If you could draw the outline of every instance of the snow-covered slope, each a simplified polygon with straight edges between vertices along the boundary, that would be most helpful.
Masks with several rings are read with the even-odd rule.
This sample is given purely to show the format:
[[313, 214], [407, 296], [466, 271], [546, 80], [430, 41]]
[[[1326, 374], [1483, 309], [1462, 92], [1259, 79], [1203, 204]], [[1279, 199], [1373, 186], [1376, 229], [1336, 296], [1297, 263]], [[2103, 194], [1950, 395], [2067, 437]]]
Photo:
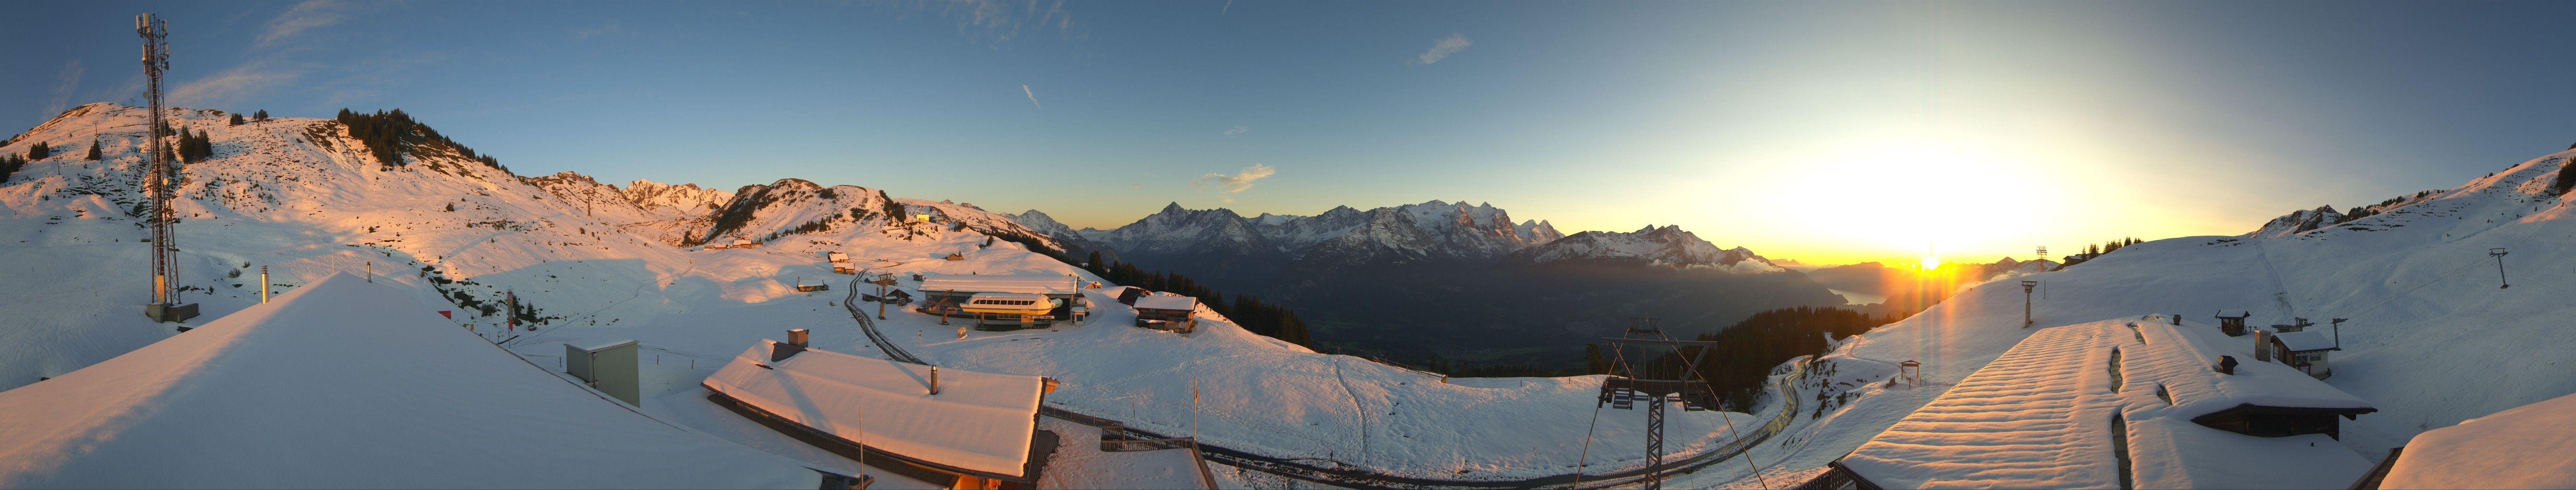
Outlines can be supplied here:
[[814, 488], [821, 475], [790, 460], [659, 423], [483, 342], [393, 287], [343, 272], [190, 332], [59, 378], [0, 393], [0, 461], [0, 486], [95, 488], [180, 487], [260, 488], [413, 486], [434, 487]]
[[[2562, 321], [2576, 310], [2576, 275], [2563, 265], [2576, 262], [2576, 206], [2545, 188], [2576, 151], [2549, 154], [2372, 216], [2280, 238], [2213, 236], [2176, 238], [2136, 244], [2062, 270], [2018, 277], [2041, 282], [2033, 307], [2039, 327], [2151, 313], [2182, 314], [2201, 322], [2216, 310], [2251, 310], [2253, 326], [2291, 323], [2294, 316], [2312, 319], [2325, 331], [2330, 318], [2350, 318], [2339, 330], [2343, 350], [2332, 354], [2333, 376], [2326, 382], [2371, 402], [2383, 411], [2344, 424], [2343, 441], [2373, 457], [2419, 432], [2503, 409], [2576, 392], [2576, 376], [2558, 366], [2576, 365], [2576, 350], [2564, 349], [2576, 336]], [[1936, 384], [1953, 383], [1994, 359], [2035, 330], [2021, 328], [2024, 293], [2015, 281], [1994, 281], [1975, 287], [1906, 320], [1877, 329], [1849, 341], [1821, 361], [1851, 375], [1856, 387], [1826, 388], [1812, 396], [1852, 401], [1798, 437], [1815, 440], [1787, 463], [1821, 466], [1924, 402], [1922, 395], [1893, 395], [1869, 384], [1894, 373], [1898, 361], [1920, 360], [1925, 378]], [[2188, 200], [2188, 196], [2129, 190], [2105, 190], [2123, 200]], [[2512, 288], [2500, 288], [2494, 249], [2500, 248]]]
[[[562, 343], [634, 338], [643, 345], [644, 412], [827, 469], [851, 466], [710, 405], [696, 386], [735, 351], [791, 328], [809, 328], [816, 348], [878, 356], [840, 303], [851, 276], [832, 274], [821, 253], [843, 251], [865, 272], [981, 274], [1091, 274], [1031, 249], [1052, 243], [1046, 233], [968, 204], [893, 197], [881, 190], [787, 179], [730, 194], [631, 184], [622, 190], [576, 174], [524, 179], [458, 155], [411, 155], [397, 165], [382, 165], [332, 119], [281, 118], [231, 127], [219, 111], [171, 110], [176, 125], [212, 134], [214, 157], [185, 166], [177, 237], [187, 301], [203, 304], [199, 326], [256, 304], [261, 266], [273, 273], [268, 288], [286, 292], [335, 273], [355, 273], [453, 314], [452, 320], [536, 363], [560, 370]], [[880, 325], [908, 349], [961, 369], [1054, 377], [1066, 383], [1049, 402], [1169, 434], [1197, 433], [1203, 441], [1281, 458], [1304, 458], [1421, 477], [1502, 479], [1562, 474], [1582, 460], [1599, 473], [1643, 465], [1642, 413], [1606, 414], [1587, 454], [1583, 437], [1597, 380], [1578, 378], [1441, 379], [1351, 356], [1322, 354], [1245, 331], [1209, 311], [1191, 336], [1128, 327], [1132, 314], [1112, 302], [1095, 302], [1096, 320], [1078, 327], [958, 337], [938, 319], [890, 307]], [[141, 229], [134, 219], [142, 111], [92, 103], [35, 129], [0, 150], [23, 153], [34, 141], [69, 149], [105, 141], [105, 159], [87, 162], [77, 150], [34, 162], [0, 187], [0, 270], [46, 281], [19, 285], [1, 306], [0, 388], [14, 388], [81, 368], [175, 335], [169, 325], [147, 322], [136, 307], [150, 297]], [[1675, 413], [1668, 447], [1681, 454], [1726, 443], [1724, 425], [1746, 414]], [[710, 250], [680, 242], [766, 238], [763, 247]], [[498, 300], [514, 292], [521, 309], [507, 314]], [[830, 284], [831, 292], [800, 293], [795, 284]], [[1214, 227], [1254, 227], [1239, 218]], [[1192, 379], [1203, 394], [1193, 410]]]
[[1675, 225], [1656, 227], [1650, 225], [1637, 231], [1628, 233], [1587, 231], [1513, 253], [1512, 259], [1533, 262], [1549, 262], [1573, 260], [1603, 260], [1639, 262], [1651, 265], [1678, 268], [1702, 268], [1742, 272], [1782, 272], [1787, 270], [1745, 248], [1722, 249]]

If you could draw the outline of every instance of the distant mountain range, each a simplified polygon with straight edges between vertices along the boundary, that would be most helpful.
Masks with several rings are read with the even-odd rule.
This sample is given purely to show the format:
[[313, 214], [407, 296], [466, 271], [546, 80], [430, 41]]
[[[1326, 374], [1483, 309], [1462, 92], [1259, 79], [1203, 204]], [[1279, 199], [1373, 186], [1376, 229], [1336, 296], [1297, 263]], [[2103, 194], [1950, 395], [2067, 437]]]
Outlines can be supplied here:
[[1131, 263], [1152, 271], [1180, 273], [1225, 292], [1255, 294], [1293, 307], [1316, 328], [1318, 340], [1348, 350], [1418, 361], [1437, 359], [1482, 364], [1523, 364], [1555, 368], [1579, 363], [1581, 346], [1624, 325], [1629, 316], [1655, 316], [1680, 333], [1721, 328], [1759, 310], [1843, 303], [1824, 287], [1745, 248], [1722, 248], [1676, 226], [1648, 226], [1632, 232], [1586, 231], [1567, 236], [1546, 220], [1515, 220], [1506, 210], [1487, 204], [1435, 201], [1368, 209], [1340, 206], [1312, 216], [1268, 214], [1246, 217], [1228, 209], [1191, 210], [1174, 204], [1114, 230], [1074, 229], [1035, 209], [1010, 216], [1016, 223], [1065, 247], [1103, 252], [1103, 260]]

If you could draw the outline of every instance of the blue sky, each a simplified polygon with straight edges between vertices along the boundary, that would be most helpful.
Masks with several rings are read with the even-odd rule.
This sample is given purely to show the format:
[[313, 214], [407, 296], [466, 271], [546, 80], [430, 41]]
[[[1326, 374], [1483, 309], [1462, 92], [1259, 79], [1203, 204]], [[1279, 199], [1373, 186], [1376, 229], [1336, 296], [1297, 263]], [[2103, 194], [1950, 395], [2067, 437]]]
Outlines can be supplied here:
[[0, 2], [0, 67], [0, 126], [29, 128], [71, 104], [140, 100], [131, 15], [150, 9], [173, 25], [172, 105], [323, 118], [341, 109], [402, 109], [527, 176], [572, 170], [617, 183], [639, 178], [728, 188], [789, 177], [882, 188], [898, 196], [959, 200], [1001, 212], [1040, 208], [1076, 226], [1116, 227], [1176, 200], [1188, 207], [1294, 214], [1440, 200], [1486, 202], [1575, 231], [1677, 224], [1719, 244], [1808, 261], [1912, 260], [1928, 246], [1965, 261], [2113, 238], [2242, 233], [2289, 209], [2366, 204], [2410, 191], [2448, 186], [2576, 142], [2575, 4], [2568, 3], [1310, 2], [1015, 3]]

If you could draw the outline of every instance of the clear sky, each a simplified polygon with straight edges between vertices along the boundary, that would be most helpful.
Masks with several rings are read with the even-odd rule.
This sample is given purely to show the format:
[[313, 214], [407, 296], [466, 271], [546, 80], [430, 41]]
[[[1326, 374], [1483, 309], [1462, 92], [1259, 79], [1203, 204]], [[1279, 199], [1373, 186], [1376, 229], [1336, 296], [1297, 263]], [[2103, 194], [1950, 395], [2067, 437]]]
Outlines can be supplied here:
[[0, 128], [26, 128], [81, 102], [140, 100], [132, 14], [154, 10], [171, 22], [173, 106], [310, 117], [397, 107], [527, 176], [572, 170], [617, 183], [637, 178], [729, 188], [790, 177], [881, 188], [897, 196], [966, 201], [996, 211], [1043, 210], [1074, 226], [1116, 227], [1171, 203], [1293, 215], [1437, 200], [1487, 202], [1570, 232], [1678, 224], [1718, 244], [1813, 263], [1916, 260], [1928, 245], [1957, 260], [1985, 261], [2113, 238], [2243, 233], [2290, 209], [2367, 204], [2415, 190], [2448, 187], [2576, 141], [2576, 2], [2218, 2], [1218, 2], [699, 3], [483, 2], [0, 2]]

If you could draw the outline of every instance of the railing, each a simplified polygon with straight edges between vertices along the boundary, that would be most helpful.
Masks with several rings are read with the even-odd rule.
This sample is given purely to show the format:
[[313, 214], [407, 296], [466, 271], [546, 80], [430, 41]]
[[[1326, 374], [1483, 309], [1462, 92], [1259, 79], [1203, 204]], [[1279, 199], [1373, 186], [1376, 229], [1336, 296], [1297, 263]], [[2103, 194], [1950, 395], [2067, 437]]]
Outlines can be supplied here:
[[[1330, 467], [1313, 464], [1313, 458], [1285, 459], [1199, 443], [1192, 438], [1177, 438], [1133, 428], [1115, 420], [1042, 405], [1039, 409], [1041, 414], [1103, 429], [1103, 450], [1113, 445], [1112, 434], [1118, 434], [1115, 443], [1123, 447], [1133, 446], [1176, 445], [1168, 441], [1184, 441], [1201, 458], [1247, 470], [1303, 481], [1355, 488], [1424, 487], [1485, 488], [1528, 488], [1563, 485], [1572, 488], [1606, 488], [1634, 483], [1656, 474], [1666, 475], [1691, 472], [1740, 455], [1783, 430], [1793, 421], [1801, 406], [1792, 382], [1803, 378], [1812, 359], [1796, 360], [1790, 372], [1774, 385], [1784, 405], [1777, 416], [1761, 429], [1695, 456], [1657, 466], [1593, 475], [1565, 474], [1518, 480], [1461, 480], [1412, 477], [1347, 467], [1338, 462], [1325, 461]], [[863, 272], [853, 278], [845, 306], [870, 340], [892, 360], [927, 365], [931, 364], [895, 345], [876, 329], [871, 319], [856, 305], [860, 280], [868, 275]]]
[[[1413, 477], [1381, 473], [1328, 462], [1331, 466], [1318, 466], [1312, 458], [1287, 459], [1265, 456], [1227, 448], [1194, 443], [1208, 460], [1251, 471], [1327, 485], [1355, 488], [1427, 487], [1473, 488], [1528, 488], [1554, 486], [1573, 488], [1607, 488], [1637, 483], [1653, 473], [1667, 475], [1690, 472], [1736, 457], [1784, 430], [1793, 422], [1800, 407], [1799, 399], [1792, 390], [1793, 382], [1804, 377], [1810, 361], [1800, 359], [1776, 385], [1784, 404], [1775, 418], [1750, 434], [1701, 454], [1655, 467], [1641, 468], [1596, 475], [1565, 474], [1518, 480], [1461, 480]], [[1076, 412], [1053, 406], [1040, 406], [1041, 414], [1104, 429], [1104, 442], [1109, 431], [1125, 434], [1120, 439], [1143, 440], [1175, 439], [1161, 434], [1133, 428], [1111, 419]]]

